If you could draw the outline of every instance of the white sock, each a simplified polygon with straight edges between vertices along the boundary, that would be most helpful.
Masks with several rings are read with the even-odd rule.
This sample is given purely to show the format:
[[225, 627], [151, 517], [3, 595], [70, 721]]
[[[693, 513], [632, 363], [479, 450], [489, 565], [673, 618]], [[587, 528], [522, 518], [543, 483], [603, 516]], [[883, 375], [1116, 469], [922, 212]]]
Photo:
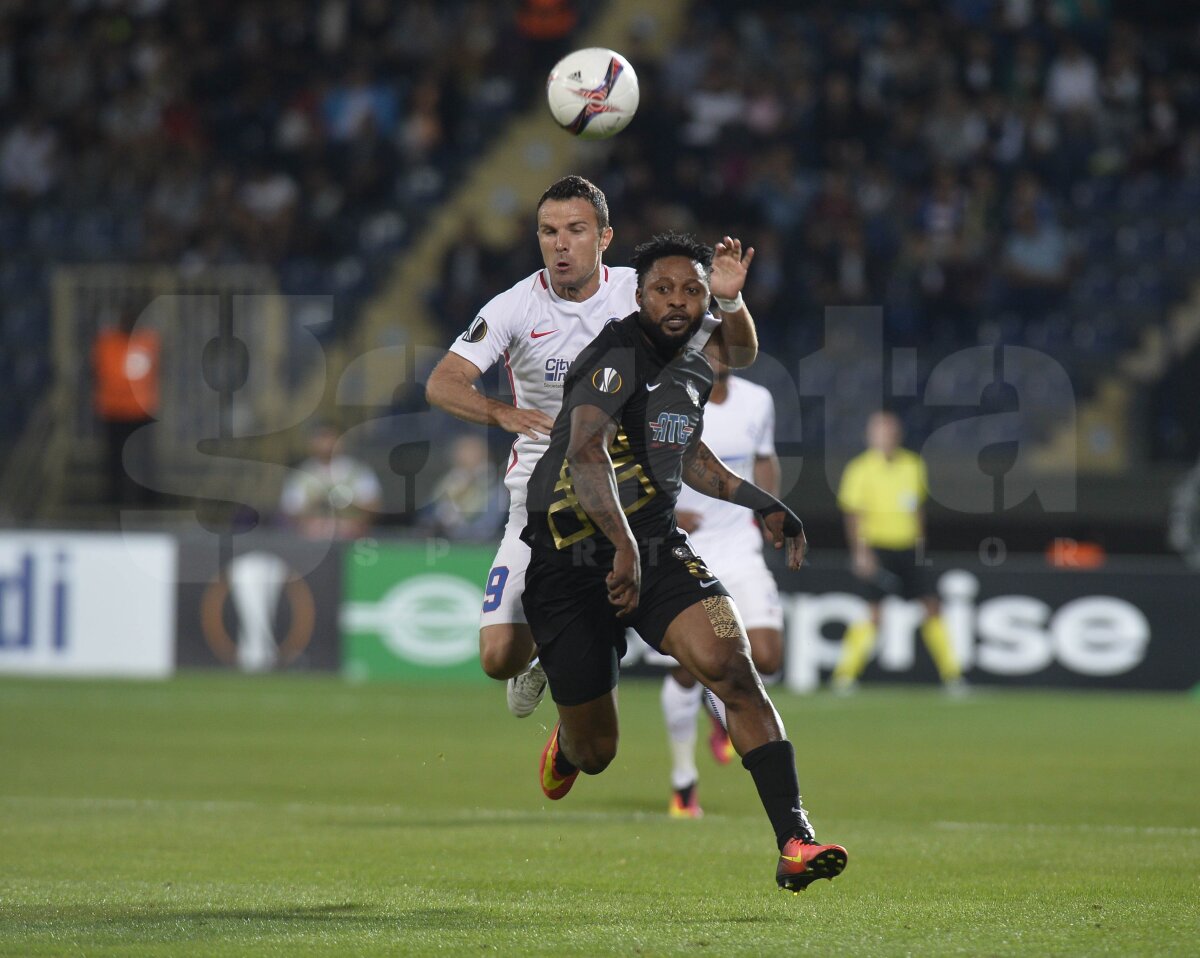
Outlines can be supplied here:
[[672, 758], [671, 786], [677, 790], [695, 783], [698, 777], [698, 771], [695, 763], [696, 721], [700, 706], [701, 688], [698, 684], [689, 689], [683, 686], [669, 673], [664, 680], [661, 695], [661, 703], [670, 743]]
[[725, 704], [710, 690], [704, 687], [704, 699], [710, 713], [715, 716], [724, 728], [728, 731], [728, 724]]

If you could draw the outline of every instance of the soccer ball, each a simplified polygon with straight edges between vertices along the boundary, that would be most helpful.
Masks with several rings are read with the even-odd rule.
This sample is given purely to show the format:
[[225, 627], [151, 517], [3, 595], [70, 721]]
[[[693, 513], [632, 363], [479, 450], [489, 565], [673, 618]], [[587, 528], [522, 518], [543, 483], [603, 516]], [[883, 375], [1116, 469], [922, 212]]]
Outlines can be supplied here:
[[570, 133], [583, 139], [601, 139], [609, 137], [624, 129], [633, 118], [639, 103], [639, 89], [636, 73], [625, 57], [607, 48], [588, 48], [572, 52], [559, 61], [550, 72], [547, 83], [547, 97], [550, 110], [556, 122]]

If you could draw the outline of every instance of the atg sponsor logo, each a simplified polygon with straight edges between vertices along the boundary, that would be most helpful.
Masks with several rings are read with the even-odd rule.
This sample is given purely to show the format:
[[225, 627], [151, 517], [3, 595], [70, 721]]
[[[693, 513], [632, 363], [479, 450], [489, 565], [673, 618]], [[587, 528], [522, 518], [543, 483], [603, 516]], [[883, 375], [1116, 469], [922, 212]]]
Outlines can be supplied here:
[[544, 378], [545, 385], [561, 388], [570, 365], [570, 361], [560, 357], [554, 357], [546, 360]]
[[683, 444], [687, 442], [693, 431], [689, 416], [675, 413], [664, 412], [659, 415], [658, 419], [648, 424], [653, 436], [653, 442], [658, 445], [665, 444]]

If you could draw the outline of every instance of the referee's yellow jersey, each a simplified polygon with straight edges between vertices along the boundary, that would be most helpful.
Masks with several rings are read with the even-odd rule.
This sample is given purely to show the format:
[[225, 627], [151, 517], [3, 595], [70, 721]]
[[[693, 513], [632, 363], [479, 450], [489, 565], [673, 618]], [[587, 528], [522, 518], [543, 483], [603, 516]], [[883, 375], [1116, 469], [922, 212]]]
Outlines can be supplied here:
[[877, 450], [867, 450], [850, 461], [843, 472], [838, 493], [838, 505], [842, 511], [856, 514], [859, 518], [859, 533], [870, 546], [885, 549], [908, 549], [914, 547], [920, 532], [918, 514], [927, 494], [926, 468], [920, 456], [909, 450], [898, 447], [890, 460]]

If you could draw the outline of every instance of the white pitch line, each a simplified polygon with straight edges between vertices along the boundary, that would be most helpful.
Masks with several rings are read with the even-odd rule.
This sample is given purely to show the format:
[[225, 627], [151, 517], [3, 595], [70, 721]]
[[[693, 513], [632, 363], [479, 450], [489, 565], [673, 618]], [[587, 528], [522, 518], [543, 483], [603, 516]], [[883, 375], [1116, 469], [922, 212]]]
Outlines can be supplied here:
[[[536, 817], [550, 824], [557, 822], [622, 822], [637, 823], [660, 822], [664, 817], [663, 813], [636, 810], [622, 811], [550, 809], [540, 803], [527, 809], [458, 809], [449, 811], [384, 804], [349, 804], [169, 798], [85, 797], [21, 795], [0, 795], [0, 805], [52, 806], [99, 810], [149, 810], [221, 813], [239, 811], [258, 811], [272, 813], [359, 816], [390, 818], [403, 822], [432, 818], [442, 821], [473, 821], [520, 822]], [[1156, 836], [1200, 837], [1200, 827], [1119, 825], [934, 821], [931, 827], [948, 831], [1045, 831]], [[753, 815], [732, 815], [710, 814], [707, 818], [729, 821], [758, 817]], [[842, 821], [843, 826], [867, 823]], [[869, 824], [878, 825], [879, 821], [871, 820]]]
[[934, 827], [945, 830], [966, 831], [1067, 831], [1089, 833], [1177, 836], [1200, 837], [1200, 828], [1181, 826], [1145, 826], [1125, 825], [1069, 824], [1056, 825], [1047, 823], [1004, 823], [940, 821], [933, 823]]
[[[220, 813], [251, 810], [294, 814], [353, 815], [391, 817], [402, 820], [410, 820], [434, 817], [441, 821], [522, 821], [543, 813], [548, 823], [558, 820], [579, 821], [651, 822], [661, 820], [665, 815], [654, 812], [632, 811], [615, 812], [596, 810], [546, 810], [543, 805], [531, 806], [528, 810], [479, 808], [447, 811], [391, 805], [377, 805], [287, 802], [283, 803], [249, 800], [228, 800], [0, 795], [0, 804], [15, 805], [55, 806], [99, 810], [152, 810]], [[714, 819], [731, 818], [718, 814], [707, 816]]]

